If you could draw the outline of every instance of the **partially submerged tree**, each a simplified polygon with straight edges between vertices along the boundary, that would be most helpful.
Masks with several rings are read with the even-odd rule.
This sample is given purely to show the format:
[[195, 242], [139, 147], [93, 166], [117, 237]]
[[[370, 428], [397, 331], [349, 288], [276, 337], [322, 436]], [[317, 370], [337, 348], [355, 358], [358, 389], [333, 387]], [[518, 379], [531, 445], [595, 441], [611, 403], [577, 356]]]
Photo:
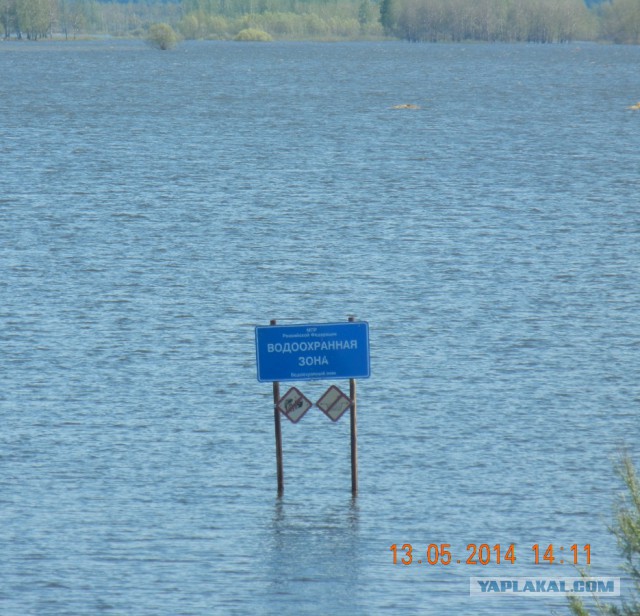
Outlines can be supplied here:
[[158, 49], [165, 50], [173, 48], [177, 43], [178, 39], [177, 35], [171, 26], [165, 23], [158, 23], [150, 26], [147, 37], [147, 42]]
[[268, 42], [273, 40], [270, 34], [260, 29], [256, 28], [246, 28], [239, 31], [233, 40], [238, 41]]

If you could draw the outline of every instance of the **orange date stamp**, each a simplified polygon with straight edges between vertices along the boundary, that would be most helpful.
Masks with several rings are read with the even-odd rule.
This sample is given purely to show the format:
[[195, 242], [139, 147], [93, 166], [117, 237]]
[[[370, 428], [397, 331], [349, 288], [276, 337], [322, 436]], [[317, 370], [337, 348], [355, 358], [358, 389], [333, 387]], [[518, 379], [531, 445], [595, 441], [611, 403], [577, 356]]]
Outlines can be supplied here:
[[[487, 565], [492, 564], [499, 565], [516, 563], [516, 547], [513, 543], [505, 545], [497, 544], [492, 545], [485, 543], [478, 544], [469, 542], [466, 547], [466, 553], [458, 558], [453, 554], [450, 543], [429, 543], [426, 548], [414, 550], [413, 544], [406, 543], [401, 545], [393, 544], [388, 548], [392, 553], [392, 565], [401, 564], [407, 566], [414, 564], [421, 565]], [[535, 565], [591, 565], [591, 544], [586, 544], [580, 547], [576, 542], [568, 546], [551, 544], [543, 545], [537, 544], [531, 545], [529, 550], [524, 550], [530, 557], [525, 561]], [[520, 556], [522, 564], [524, 558]]]

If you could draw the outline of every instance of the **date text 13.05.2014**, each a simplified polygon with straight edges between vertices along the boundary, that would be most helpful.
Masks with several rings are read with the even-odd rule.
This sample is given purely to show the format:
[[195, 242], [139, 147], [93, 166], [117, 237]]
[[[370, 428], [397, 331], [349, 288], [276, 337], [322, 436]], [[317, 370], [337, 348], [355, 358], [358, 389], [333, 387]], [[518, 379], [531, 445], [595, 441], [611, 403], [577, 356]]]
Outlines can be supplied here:
[[[479, 544], [473, 543], [467, 544], [466, 553], [458, 558], [453, 553], [450, 544], [444, 543], [439, 544], [433, 543], [429, 544], [423, 549], [415, 548], [412, 544], [406, 543], [401, 545], [393, 544], [389, 548], [392, 553], [392, 563], [406, 565], [446, 565], [458, 564], [473, 565], [504, 564], [516, 564], [516, 544], [503, 545], [499, 544], [492, 545], [485, 543]], [[543, 545], [535, 544], [524, 550], [530, 558], [528, 562], [538, 565], [568, 564], [575, 565], [591, 565], [591, 547], [589, 543], [582, 546], [574, 543], [568, 546], [551, 544]]]

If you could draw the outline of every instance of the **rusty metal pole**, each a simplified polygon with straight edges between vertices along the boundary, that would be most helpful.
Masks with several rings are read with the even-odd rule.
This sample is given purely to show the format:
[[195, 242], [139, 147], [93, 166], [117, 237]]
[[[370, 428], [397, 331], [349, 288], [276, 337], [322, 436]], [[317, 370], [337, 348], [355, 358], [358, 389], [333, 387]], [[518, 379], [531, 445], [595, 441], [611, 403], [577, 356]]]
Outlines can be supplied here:
[[358, 491], [358, 473], [357, 450], [357, 425], [356, 414], [357, 410], [356, 397], [356, 379], [350, 379], [350, 392], [351, 406], [350, 410], [351, 430], [351, 460], [352, 482], [352, 493], [355, 497]]
[[[283, 465], [282, 443], [282, 439], [280, 413], [277, 407], [278, 402], [280, 399], [280, 385], [278, 381], [274, 381], [273, 384], [274, 420], [275, 430], [276, 452], [277, 473], [278, 495], [282, 495], [284, 488]], [[270, 325], [276, 325], [276, 320], [272, 318]]]
[[[352, 486], [352, 495], [355, 496], [358, 491], [358, 473], [357, 450], [357, 403], [356, 380], [352, 378], [350, 381], [350, 399], [351, 403], [350, 412], [351, 442], [351, 464]], [[349, 322], [354, 322], [356, 318], [352, 317], [349, 317]]]

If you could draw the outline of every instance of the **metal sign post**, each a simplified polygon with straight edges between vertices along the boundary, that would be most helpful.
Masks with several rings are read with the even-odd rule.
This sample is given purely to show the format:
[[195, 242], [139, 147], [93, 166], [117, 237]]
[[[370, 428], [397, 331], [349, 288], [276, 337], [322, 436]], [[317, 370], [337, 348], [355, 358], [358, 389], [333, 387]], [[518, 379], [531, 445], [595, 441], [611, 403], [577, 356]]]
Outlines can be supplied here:
[[368, 378], [370, 374], [368, 323], [356, 321], [354, 317], [349, 317], [348, 323], [332, 323], [279, 326], [274, 318], [268, 327], [255, 327], [257, 375], [258, 381], [272, 381], [276, 451], [278, 495], [282, 495], [284, 491], [281, 412], [293, 423], [298, 423], [313, 404], [297, 387], [292, 387], [281, 398], [279, 382], [299, 380], [309, 381], [333, 378], [348, 378], [350, 383], [349, 398], [333, 384], [316, 403], [319, 409], [335, 422], [350, 408], [350, 434], [352, 494], [356, 495], [358, 491], [357, 438], [357, 407], [356, 378]]
[[[358, 490], [358, 475], [357, 452], [357, 403], [356, 380], [352, 377], [350, 380], [350, 393], [349, 395], [351, 403], [350, 414], [351, 451], [351, 463], [352, 485], [352, 494], [355, 496]], [[353, 322], [355, 317], [349, 317], [349, 322]]]
[[[278, 495], [282, 495], [284, 488], [283, 463], [281, 425], [280, 413], [278, 409], [278, 403], [280, 399], [280, 385], [278, 381], [273, 381], [273, 388], [274, 412], [276, 450]], [[270, 326], [275, 326], [277, 321], [273, 318], [270, 322]]]

